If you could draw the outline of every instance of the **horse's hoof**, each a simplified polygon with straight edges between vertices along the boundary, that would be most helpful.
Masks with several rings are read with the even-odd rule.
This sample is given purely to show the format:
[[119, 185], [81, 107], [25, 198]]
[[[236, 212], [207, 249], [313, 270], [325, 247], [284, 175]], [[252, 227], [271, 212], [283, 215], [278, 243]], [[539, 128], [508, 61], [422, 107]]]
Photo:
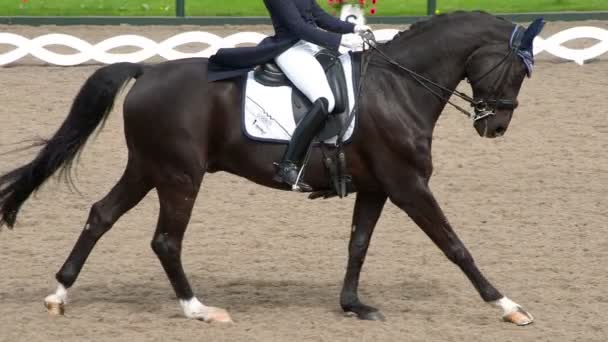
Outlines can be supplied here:
[[59, 284], [56, 292], [45, 297], [44, 302], [46, 308], [49, 314], [54, 315], [64, 315], [64, 307], [67, 300], [67, 289], [63, 285]]
[[524, 326], [533, 323], [534, 319], [532, 315], [524, 310], [523, 308], [519, 307], [517, 310], [510, 313], [504, 316], [503, 317], [503, 321], [513, 323], [519, 326]]
[[63, 303], [57, 303], [45, 301], [45, 306], [49, 314], [54, 315], [64, 315], [65, 310], [64, 305]]
[[208, 314], [204, 321], [208, 323], [212, 323], [216, 322], [221, 323], [233, 323], [233, 322], [229, 314], [226, 310], [220, 308], [214, 307], [209, 307]]

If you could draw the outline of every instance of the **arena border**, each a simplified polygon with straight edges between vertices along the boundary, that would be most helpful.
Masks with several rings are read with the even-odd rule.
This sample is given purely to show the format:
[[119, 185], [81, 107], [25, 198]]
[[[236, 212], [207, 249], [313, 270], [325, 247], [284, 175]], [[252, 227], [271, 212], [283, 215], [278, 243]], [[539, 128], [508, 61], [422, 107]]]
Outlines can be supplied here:
[[[202, 26], [235, 25], [267, 25], [271, 24], [269, 17], [228, 17], [224, 16], [210, 17], [115, 17], [93, 16], [83, 17], [64, 17], [18, 16], [10, 17], [0, 16], [0, 25], [27, 25], [31, 26], [52, 25], [64, 26], [75, 25], [192, 25]], [[596, 20], [608, 20], [608, 11], [600, 11], [598, 12], [566, 12], [510, 13], [497, 15], [516, 22], [527, 22], [539, 17], [543, 17], [548, 21], [573, 21]], [[410, 24], [428, 17], [426, 16], [376, 16], [378, 17], [368, 17], [369, 24]]]

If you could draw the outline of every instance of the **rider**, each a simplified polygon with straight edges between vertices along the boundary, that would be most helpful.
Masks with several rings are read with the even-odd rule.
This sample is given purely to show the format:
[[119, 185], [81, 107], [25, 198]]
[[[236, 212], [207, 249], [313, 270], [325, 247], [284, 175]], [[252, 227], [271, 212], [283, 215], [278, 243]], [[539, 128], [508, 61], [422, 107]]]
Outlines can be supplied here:
[[350, 47], [357, 43], [345, 41], [343, 34], [354, 33], [362, 35], [371, 29], [365, 25], [356, 25], [341, 20], [323, 11], [314, 0], [263, 0], [270, 14], [275, 31], [274, 40], [294, 40], [294, 44], [274, 58], [276, 63], [290, 80], [313, 104], [310, 110], [297, 126], [281, 162], [278, 165], [278, 171], [274, 179], [279, 182], [283, 182], [305, 191], [312, 191], [311, 187], [303, 182], [296, 184], [301, 164], [312, 140], [325, 121], [327, 115], [333, 111], [335, 104], [335, 100], [323, 69], [314, 56], [322, 47], [328, 49], [337, 51], [341, 44]]
[[312, 191], [310, 186], [301, 182], [296, 184], [301, 164], [312, 140], [325, 121], [327, 115], [334, 110], [335, 100], [322, 67], [314, 56], [322, 48], [337, 51], [340, 45], [354, 48], [361, 45], [362, 40], [345, 39], [344, 34], [355, 33], [363, 35], [371, 29], [365, 25], [355, 25], [349, 22], [342, 21], [323, 11], [314, 0], [263, 0], [269, 12], [276, 35], [264, 39], [261, 43], [254, 47], [242, 47], [221, 49], [209, 59], [209, 77], [210, 81], [233, 77], [246, 72], [257, 66], [274, 60], [288, 78], [313, 104], [310, 110], [297, 126], [281, 162], [274, 180], [290, 184], [295, 190]]

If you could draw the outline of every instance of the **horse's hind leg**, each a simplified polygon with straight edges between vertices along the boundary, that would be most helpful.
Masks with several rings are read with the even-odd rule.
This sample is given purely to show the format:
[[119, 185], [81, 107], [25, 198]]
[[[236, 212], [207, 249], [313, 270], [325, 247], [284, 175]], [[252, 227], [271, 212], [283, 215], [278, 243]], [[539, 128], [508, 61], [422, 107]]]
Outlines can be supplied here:
[[193, 177], [185, 175], [178, 177], [174, 177], [172, 181], [157, 186], [160, 208], [160, 212], [157, 227], [151, 244], [152, 248], [157, 255], [170, 281], [185, 315], [189, 318], [198, 319], [207, 322], [232, 322], [229, 314], [223, 309], [205, 306], [195, 297], [183, 268], [181, 260], [182, 241], [189, 221], [194, 204], [203, 176], [202, 175]]
[[104, 198], [92, 206], [88, 219], [80, 236], [73, 249], [64, 264], [56, 275], [56, 279], [59, 283], [56, 292], [45, 298], [45, 304], [50, 313], [57, 314], [62, 314], [67, 300], [67, 289], [74, 284], [87, 258], [97, 242], [113, 225], [122, 215], [139, 203], [152, 187], [142, 176], [139, 170], [128, 164], [126, 169], [120, 180]]

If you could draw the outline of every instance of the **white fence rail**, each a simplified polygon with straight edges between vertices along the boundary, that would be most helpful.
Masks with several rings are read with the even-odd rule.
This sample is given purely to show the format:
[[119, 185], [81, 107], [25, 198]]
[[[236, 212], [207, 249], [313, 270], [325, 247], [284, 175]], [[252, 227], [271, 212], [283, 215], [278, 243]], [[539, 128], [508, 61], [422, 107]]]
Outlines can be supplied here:
[[[30, 39], [11, 33], [0, 33], [0, 45], [9, 45], [16, 48], [6, 53], [0, 53], [0, 66], [12, 64], [29, 55], [33, 56], [49, 64], [64, 66], [71, 66], [93, 61], [101, 62], [106, 64], [118, 62], [140, 62], [156, 56], [169, 60], [191, 57], [208, 57], [223, 47], [232, 47], [242, 44], [258, 44], [266, 35], [253, 32], [242, 32], [223, 37], [207, 32], [185, 32], [172, 37], [161, 42], [157, 42], [148, 38], [136, 35], [123, 35], [110, 38], [96, 44], [91, 44], [79, 38], [63, 34], [49, 34]], [[534, 43], [534, 53], [538, 54], [544, 51], [560, 58], [573, 61], [581, 65], [608, 52], [608, 31], [598, 27], [573, 27], [546, 38], [537, 37]], [[581, 49], [568, 48], [562, 44], [574, 40], [584, 38], [598, 40], [593, 46]], [[209, 46], [200, 51], [191, 53], [180, 52], [175, 48], [192, 43], [201, 43]], [[399, 31], [393, 29], [375, 30], [376, 37], [380, 41], [388, 41]], [[69, 47], [79, 52], [66, 54], [58, 53], [45, 49], [49, 45]], [[109, 51], [122, 47], [137, 47], [139, 51], [128, 53], [110, 53]]]

